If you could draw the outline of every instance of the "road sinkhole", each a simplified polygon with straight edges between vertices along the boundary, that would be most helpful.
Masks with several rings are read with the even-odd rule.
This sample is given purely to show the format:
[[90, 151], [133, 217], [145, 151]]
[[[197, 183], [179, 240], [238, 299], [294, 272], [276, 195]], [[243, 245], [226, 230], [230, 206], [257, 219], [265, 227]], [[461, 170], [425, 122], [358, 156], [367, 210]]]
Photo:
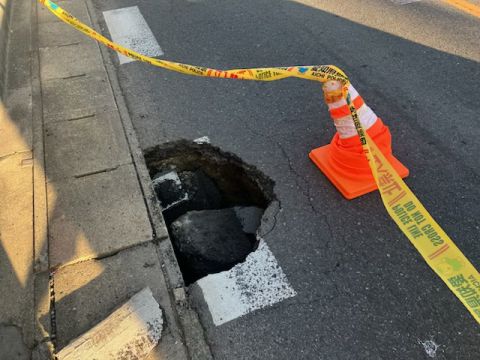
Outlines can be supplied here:
[[262, 223], [262, 215], [275, 198], [273, 191], [274, 182], [253, 166], [246, 163], [234, 154], [223, 151], [207, 143], [197, 143], [184, 140], [175, 142], [162, 144], [145, 151], [145, 158], [156, 195], [161, 207], [179, 265], [186, 285], [190, 284], [205, 276], [227, 270], [244, 261], [249, 254], [258, 247], [257, 231]]

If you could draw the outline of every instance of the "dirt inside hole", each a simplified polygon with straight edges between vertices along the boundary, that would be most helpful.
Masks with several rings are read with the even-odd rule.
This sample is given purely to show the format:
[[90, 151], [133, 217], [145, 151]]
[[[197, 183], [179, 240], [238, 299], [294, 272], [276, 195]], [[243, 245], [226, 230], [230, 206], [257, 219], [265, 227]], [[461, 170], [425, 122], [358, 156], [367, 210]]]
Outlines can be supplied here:
[[238, 263], [243, 262], [248, 254], [256, 249], [257, 244], [256, 231], [260, 224], [263, 213], [268, 206], [275, 198], [273, 191], [274, 182], [252, 165], [247, 164], [234, 154], [223, 151], [209, 144], [203, 144], [183, 140], [164, 144], [148, 149], [145, 153], [145, 158], [157, 197], [160, 204], [186, 286], [209, 274], [228, 270]]

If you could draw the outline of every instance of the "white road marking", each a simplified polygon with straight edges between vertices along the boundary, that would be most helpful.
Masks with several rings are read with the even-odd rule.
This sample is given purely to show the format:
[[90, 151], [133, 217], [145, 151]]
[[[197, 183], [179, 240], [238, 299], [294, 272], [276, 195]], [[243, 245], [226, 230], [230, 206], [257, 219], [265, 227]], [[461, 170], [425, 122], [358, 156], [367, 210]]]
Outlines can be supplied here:
[[167, 180], [174, 181], [177, 186], [181, 186], [182, 184], [180, 179], [176, 171], [170, 171], [163, 174], [156, 178], [152, 181], [155, 184], [157, 184]]
[[201, 279], [197, 283], [202, 290], [206, 302], [211, 313], [214, 324], [218, 326], [255, 310], [269, 306], [296, 295], [295, 291], [290, 285], [286, 277], [266, 243], [261, 239], [258, 249], [249, 255], [243, 263], [237, 265], [228, 271], [210, 275]]
[[210, 144], [210, 138], [208, 136], [204, 136], [193, 140], [194, 142], [198, 144], [202, 144], [206, 143]]
[[430, 358], [434, 358], [436, 357], [436, 353], [440, 346], [433, 341], [433, 339], [429, 340], [425, 340], [425, 341], [418, 340], [418, 343], [422, 345], [423, 346], [426, 353]]
[[[123, 8], [103, 12], [104, 17], [113, 41], [123, 46], [150, 57], [161, 56], [164, 54], [160, 46], [154, 36], [146, 21], [140, 12], [137, 6]], [[123, 64], [135, 61], [134, 59], [125, 56], [118, 53], [120, 64]]]

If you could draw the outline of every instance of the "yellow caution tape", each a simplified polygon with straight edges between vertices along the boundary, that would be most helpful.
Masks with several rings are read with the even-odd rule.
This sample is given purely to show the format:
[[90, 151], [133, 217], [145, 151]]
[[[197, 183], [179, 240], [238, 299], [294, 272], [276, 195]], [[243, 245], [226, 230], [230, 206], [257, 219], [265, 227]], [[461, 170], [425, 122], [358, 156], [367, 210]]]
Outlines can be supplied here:
[[271, 81], [278, 80], [289, 77], [296, 77], [324, 82], [330, 80], [338, 80], [344, 83], [348, 82], [347, 76], [338, 68], [332, 65], [305, 66], [257, 68], [243, 69], [220, 70], [163, 60], [148, 57], [113, 42], [81, 22], [70, 14], [51, 1], [49, 0], [38, 0], [43, 4], [60, 19], [92, 38], [114, 50], [128, 57], [159, 67], [189, 75], [197, 76], [260, 81]]
[[470, 262], [424, 207], [418, 199], [408, 187], [362, 127], [355, 108], [348, 94], [347, 100], [357, 132], [359, 135], [363, 150], [366, 155], [375, 180], [378, 187], [384, 204], [390, 216], [419, 252], [427, 263], [446, 284], [480, 324], [480, 277], [478, 272]]
[[397, 173], [365, 131], [362, 126], [355, 108], [347, 91], [349, 80], [345, 73], [336, 66], [328, 65], [279, 67], [221, 70], [185, 64], [152, 58], [145, 56], [111, 41], [84, 24], [54, 3], [49, 0], [38, 0], [43, 4], [56, 16], [93, 39], [124, 55], [159, 67], [189, 75], [245, 80], [266, 81], [280, 80], [289, 77], [295, 77], [323, 82], [330, 80], [338, 80], [344, 84], [345, 94], [354, 123], [384, 204], [389, 214], [399, 227], [420, 253], [428, 264], [446, 284], [470, 312], [479, 324], [480, 322], [480, 275], [476, 269], [457, 247], [450, 238], [436, 222]]

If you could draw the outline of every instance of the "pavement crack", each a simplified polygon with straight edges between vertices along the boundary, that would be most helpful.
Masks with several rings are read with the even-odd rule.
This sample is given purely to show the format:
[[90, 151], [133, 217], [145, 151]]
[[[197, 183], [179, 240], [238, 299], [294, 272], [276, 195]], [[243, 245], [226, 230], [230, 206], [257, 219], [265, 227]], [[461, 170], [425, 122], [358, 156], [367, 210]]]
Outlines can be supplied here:
[[13, 157], [17, 155], [31, 153], [31, 150], [26, 150], [22, 151], [17, 151], [7, 154], [0, 156], [0, 161], [2, 161], [9, 158], [9, 157]]
[[[92, 260], [97, 260], [95, 261], [102, 260], [108, 258], [113, 257], [117, 255], [125, 249], [121, 249], [120, 250], [108, 253], [103, 254], [99, 256], [94, 257]], [[130, 249], [128, 248], [130, 247], [126, 248], [126, 249]]]
[[73, 121], [85, 119], [91, 118], [95, 117], [96, 114], [94, 113], [76, 117], [63, 119], [59, 119], [54, 121], [51, 121], [52, 124], [56, 124]]
[[[271, 136], [259, 132], [255, 130], [245, 122], [243, 124], [245, 128], [255, 135], [263, 138], [275, 145], [279, 148], [283, 156], [286, 160], [290, 172], [294, 174], [295, 182], [297, 186], [301, 191], [304, 196], [307, 199], [310, 210], [315, 214], [319, 213], [318, 209], [314, 205], [311, 195], [311, 190], [308, 181], [300, 174], [298, 172], [293, 165], [293, 163], [284, 147], [280, 142], [276, 140]], [[301, 179], [304, 184], [300, 183], [299, 179]]]
[[65, 80], [77, 78], [84, 77], [86, 76], [86, 73], [83, 74], [75, 75], [64, 77], [61, 79]]
[[114, 167], [110, 168], [109, 168], [96, 171], [90, 172], [83, 174], [73, 176], [78, 179], [79, 178], [87, 177], [87, 176], [110, 172], [115, 170], [118, 169], [119, 166]]
[[81, 43], [79, 42], [73, 42], [75, 43], [65, 44], [59, 45], [56, 47], [65, 47], [78, 45]]
[[[270, 227], [265, 233], [264, 233], [258, 235], [262, 238], [264, 238], [274, 231], [273, 230], [276, 228], [276, 227], [278, 219], [277, 218], [282, 209], [281, 201], [280, 200], [276, 200], [276, 201], [278, 204], [277, 208], [273, 215], [273, 223]], [[263, 224], [263, 221], [262, 222]]]
[[[293, 164], [284, 147], [280, 142], [276, 142], [277, 147], [279, 148], [282, 154], [287, 161], [287, 164], [291, 173], [295, 174], [295, 182], [298, 188], [299, 188], [306, 199], [310, 208], [313, 213], [318, 214], [318, 211], [315, 206], [312, 200], [310, 192], [310, 187], [307, 180], [300, 174], [298, 172], [293, 165]], [[301, 180], [303, 184], [298, 181]]]
[[92, 114], [76, 117], [67, 119], [67, 121], [72, 121], [84, 119], [91, 118], [95, 116], [97, 114], [93, 113]]
[[324, 220], [327, 226], [328, 232], [329, 232], [329, 236], [326, 242], [325, 243], [325, 247], [328, 251], [331, 247], [331, 241], [335, 239], [334, 233], [332, 229], [331, 225], [328, 219], [327, 215], [324, 215]]

